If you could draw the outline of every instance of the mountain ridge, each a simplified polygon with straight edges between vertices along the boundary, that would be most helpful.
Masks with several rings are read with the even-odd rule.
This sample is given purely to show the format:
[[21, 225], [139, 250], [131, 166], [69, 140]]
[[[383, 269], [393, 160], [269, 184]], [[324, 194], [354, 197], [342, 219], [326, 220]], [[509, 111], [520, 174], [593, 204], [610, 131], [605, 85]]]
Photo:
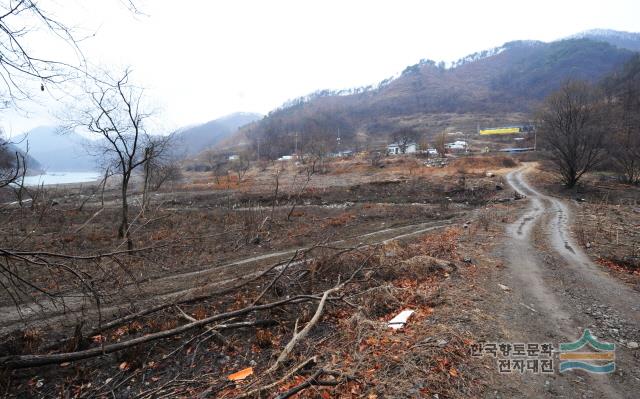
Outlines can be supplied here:
[[255, 146], [256, 141], [276, 143], [284, 148], [269, 155], [275, 157], [291, 152], [291, 132], [299, 132], [301, 137], [314, 137], [314, 146], [322, 136], [328, 147], [335, 147], [336, 135], [338, 131], [343, 143], [352, 143], [357, 131], [376, 136], [388, 134], [393, 130], [404, 126], [421, 128], [420, 124], [407, 119], [420, 120], [420, 116], [447, 113], [469, 114], [530, 113], [542, 99], [569, 78], [596, 82], [630, 59], [635, 52], [606, 41], [587, 38], [570, 38], [546, 43], [526, 40], [511, 41], [493, 49], [481, 51], [462, 58], [447, 68], [446, 64], [424, 59], [418, 63], [407, 67], [395, 79], [387, 79], [361, 90], [321, 90], [288, 102], [271, 112], [262, 120], [240, 130], [226, 142], [236, 144], [241, 141]]
[[176, 134], [177, 147], [176, 152], [182, 156], [188, 157], [215, 146], [233, 134], [241, 127], [256, 121], [262, 118], [262, 114], [247, 112], [236, 112], [204, 123], [180, 129]]
[[634, 51], [640, 51], [640, 33], [621, 31], [610, 29], [590, 29], [573, 35], [568, 37], [569, 39], [574, 38], [584, 38], [599, 41], [604, 41], [620, 48], [623, 48]]

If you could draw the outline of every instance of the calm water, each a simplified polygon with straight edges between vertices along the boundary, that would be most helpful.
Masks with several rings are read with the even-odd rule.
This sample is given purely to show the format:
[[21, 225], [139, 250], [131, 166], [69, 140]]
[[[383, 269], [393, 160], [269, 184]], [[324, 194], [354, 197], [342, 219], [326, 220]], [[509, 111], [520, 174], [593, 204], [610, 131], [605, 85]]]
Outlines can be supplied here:
[[50, 185], [75, 183], [92, 182], [99, 180], [101, 178], [101, 174], [97, 172], [49, 172], [45, 174], [25, 177], [25, 186], [36, 186], [41, 184]]

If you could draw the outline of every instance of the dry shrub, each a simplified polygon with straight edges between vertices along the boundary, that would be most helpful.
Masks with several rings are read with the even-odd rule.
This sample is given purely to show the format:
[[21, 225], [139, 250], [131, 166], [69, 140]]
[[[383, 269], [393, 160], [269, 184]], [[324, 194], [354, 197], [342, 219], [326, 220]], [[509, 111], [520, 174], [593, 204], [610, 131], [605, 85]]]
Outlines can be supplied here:
[[502, 166], [507, 167], [514, 167], [518, 165], [519, 163], [514, 159], [510, 157], [504, 157], [502, 161]]
[[585, 229], [582, 224], [576, 224], [573, 229], [577, 240], [580, 245], [585, 247], [588, 241], [587, 237], [587, 233]]
[[295, 210], [291, 213], [291, 217], [301, 217], [305, 215], [305, 212], [299, 210]]
[[341, 160], [333, 163], [332, 166], [331, 174], [336, 175], [351, 173], [361, 173], [365, 172], [369, 169], [369, 165], [365, 162], [360, 161], [356, 160]]
[[442, 287], [435, 288], [435, 286], [430, 286], [428, 289], [424, 286], [417, 289], [411, 289], [407, 291], [408, 297], [404, 300], [408, 303], [412, 305], [420, 308], [433, 307], [438, 306], [445, 302], [445, 301], [442, 295], [443, 291]]
[[484, 231], [488, 231], [491, 224], [493, 220], [497, 218], [496, 212], [488, 209], [485, 209], [480, 212], [478, 216], [478, 224]]
[[33, 328], [28, 328], [23, 332], [22, 341], [22, 345], [25, 353], [34, 353], [38, 348], [42, 342], [42, 333], [40, 330]]
[[0, 343], [0, 353], [4, 353], [7, 355], [17, 355], [37, 353], [38, 349], [42, 342], [42, 333], [40, 330], [33, 328], [29, 328], [21, 332], [17, 331], [5, 337], [4, 342]]
[[194, 179], [191, 182], [177, 185], [175, 190], [184, 191], [195, 191], [218, 190], [218, 189], [222, 190], [234, 188], [235, 189], [241, 189], [254, 187], [255, 181], [250, 177], [245, 175], [242, 180], [239, 180], [237, 175], [225, 175], [219, 177], [218, 181], [215, 181], [214, 178]]
[[171, 232], [167, 229], [163, 228], [158, 228], [158, 229], [152, 232], [150, 236], [150, 240], [158, 241], [167, 239], [171, 236]]
[[149, 355], [148, 349], [143, 345], [135, 345], [137, 346], [130, 347], [118, 352], [116, 352], [115, 356], [119, 364], [119, 367], [123, 370], [134, 370], [139, 368], [144, 365], [145, 360]]
[[390, 273], [394, 267], [395, 268], [400, 261], [408, 256], [407, 254], [406, 247], [402, 245], [397, 241], [392, 241], [381, 245], [372, 260], [376, 267], [376, 274], [381, 277], [389, 280], [394, 278], [393, 274], [388, 276], [384, 273]]
[[426, 287], [418, 287], [400, 288], [390, 284], [386, 284], [371, 288], [361, 293], [357, 297], [357, 301], [363, 316], [372, 319], [377, 319], [383, 317], [388, 319], [402, 309], [408, 306], [413, 307], [424, 308], [434, 306], [440, 304], [436, 300], [439, 296], [439, 290], [436, 294], [430, 293]]
[[332, 218], [329, 218], [327, 222], [326, 221], [326, 225], [336, 227], [344, 226], [345, 225], [352, 220], [355, 219], [355, 215], [351, 213], [347, 212]]
[[272, 347], [275, 338], [273, 333], [271, 331], [263, 329], [257, 329], [256, 332], [256, 343], [260, 348], [264, 349]]
[[73, 234], [65, 234], [61, 236], [61, 241], [65, 243], [70, 243], [74, 241], [77, 237], [77, 235]]
[[432, 277], [438, 273], [453, 273], [457, 268], [456, 264], [450, 260], [457, 260], [456, 250], [457, 240], [460, 234], [460, 229], [450, 228], [439, 234], [432, 233], [422, 237], [412, 244], [402, 244], [397, 241], [390, 242], [380, 247], [373, 259], [375, 267], [375, 277], [387, 281], [406, 279], [417, 282]]
[[457, 169], [463, 169], [470, 173], [472, 170], [491, 169], [495, 169], [507, 167], [514, 167], [518, 165], [518, 161], [509, 156], [503, 155], [494, 155], [492, 156], [476, 156], [462, 157], [455, 160], [452, 165]]
[[430, 233], [417, 240], [415, 244], [409, 245], [409, 249], [414, 256], [419, 255], [427, 255], [435, 258], [444, 259], [456, 259], [457, 257], [456, 251], [457, 247], [457, 241], [461, 233], [461, 229], [452, 227], [445, 230], [441, 233]]
[[439, 203], [439, 207], [441, 211], [448, 211], [451, 203], [451, 199], [446, 197], [442, 197], [438, 202]]
[[161, 317], [157, 319], [153, 319], [149, 320], [147, 324], [152, 332], [157, 332], [169, 330], [175, 328], [178, 324], [176, 319], [164, 317]]
[[201, 320], [207, 317], [207, 312], [204, 306], [200, 305], [196, 307], [191, 313], [194, 318], [198, 320]]
[[86, 229], [86, 239], [92, 242], [96, 242], [100, 243], [112, 241], [113, 237], [113, 233], [104, 231], [101, 227], [97, 226], [91, 226]]
[[[351, 276], [363, 263], [367, 258], [365, 254], [353, 252], [336, 255], [334, 250], [320, 247], [314, 249], [311, 260], [310, 260], [303, 280], [300, 280], [301, 286], [305, 287], [307, 293], [315, 292], [327, 289], [335, 285], [339, 278], [343, 280]], [[281, 288], [282, 292], [286, 292], [290, 295], [293, 287], [281, 279], [280, 284], [285, 284]], [[278, 285], [275, 286], [276, 290], [278, 290]]]
[[[473, 383], [473, 376], [467, 376], [468, 365], [468, 343], [454, 331], [442, 324], [432, 325], [418, 322], [419, 314], [412, 317], [404, 330], [399, 334], [386, 327], [386, 323], [375, 322], [368, 319], [361, 313], [357, 313], [345, 322], [345, 327], [341, 329], [346, 341], [354, 343], [339, 349], [334, 358], [340, 361], [336, 368], [367, 376], [367, 380], [374, 381], [367, 392], [369, 397], [431, 397], [436, 393], [441, 397], [478, 397], [479, 387]], [[416, 370], [422, 370], [421, 378], [416, 378]], [[406, 345], [408, 340], [415, 345]], [[440, 340], [446, 344], [439, 344]]]
[[637, 274], [640, 273], [640, 256], [633, 254], [620, 257], [614, 255], [612, 258], [613, 261], [619, 264], [624, 268], [629, 271]]
[[238, 187], [240, 182], [237, 176], [229, 174], [230, 175], [221, 176], [219, 177], [218, 182], [213, 181], [213, 187], [215, 188], [219, 188]]
[[212, 178], [193, 178], [190, 182], [196, 185], [202, 185], [214, 183]]
[[266, 217], [266, 212], [263, 208], [255, 207], [254, 208], [251, 203], [248, 205], [249, 209], [236, 212], [236, 220], [242, 225], [242, 233], [245, 243], [259, 243], [259, 231]]
[[402, 277], [413, 279], [418, 281], [439, 272], [450, 273], [456, 270], [456, 265], [452, 262], [432, 257], [428, 255], [418, 255], [400, 263], [398, 270]]
[[358, 302], [364, 314], [368, 318], [378, 318], [394, 311], [401, 307], [402, 303], [398, 298], [402, 289], [397, 288], [389, 284], [379, 286], [369, 289], [358, 296], [359, 300]]

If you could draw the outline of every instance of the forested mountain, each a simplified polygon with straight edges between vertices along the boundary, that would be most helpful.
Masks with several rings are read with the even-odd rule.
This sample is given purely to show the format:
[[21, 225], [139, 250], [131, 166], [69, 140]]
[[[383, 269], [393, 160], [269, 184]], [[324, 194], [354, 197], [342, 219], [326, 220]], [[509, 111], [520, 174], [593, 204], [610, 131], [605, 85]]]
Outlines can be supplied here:
[[514, 41], [497, 48], [469, 55], [447, 67], [442, 63], [425, 60], [408, 67], [397, 78], [384, 80], [377, 87], [335, 92], [323, 91], [289, 102], [260, 121], [243, 129], [230, 141], [238, 142], [241, 138], [255, 147], [260, 137], [263, 155], [274, 157], [290, 152], [294, 144], [293, 136], [299, 136], [299, 145], [335, 149], [338, 135], [343, 146], [357, 142], [359, 136], [367, 137], [386, 134], [411, 120], [419, 120], [421, 115], [452, 113], [526, 113], [531, 111], [538, 102], [567, 79], [577, 79], [597, 82], [634, 56], [634, 51], [617, 47], [604, 41], [585, 38], [576, 38], [547, 43], [536, 41]]
[[237, 131], [241, 127], [262, 118], [262, 114], [252, 113], [243, 113], [239, 112], [216, 119], [200, 125], [186, 128], [178, 132], [176, 136], [176, 140], [178, 148], [178, 152], [186, 156], [194, 155], [204, 150], [214, 146]]
[[593, 40], [606, 42], [620, 48], [628, 49], [634, 51], [640, 51], [640, 33], [619, 31], [607, 29], [592, 29], [574, 35], [569, 38], [584, 38]]

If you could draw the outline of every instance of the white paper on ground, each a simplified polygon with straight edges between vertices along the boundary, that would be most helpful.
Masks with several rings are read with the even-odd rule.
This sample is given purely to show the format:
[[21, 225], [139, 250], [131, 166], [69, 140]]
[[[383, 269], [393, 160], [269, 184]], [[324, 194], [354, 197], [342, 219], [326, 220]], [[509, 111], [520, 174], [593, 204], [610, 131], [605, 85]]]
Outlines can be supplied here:
[[390, 327], [394, 329], [399, 329], [403, 327], [407, 322], [408, 318], [414, 313], [414, 310], [404, 310], [401, 312], [396, 316], [388, 322], [388, 327]]

